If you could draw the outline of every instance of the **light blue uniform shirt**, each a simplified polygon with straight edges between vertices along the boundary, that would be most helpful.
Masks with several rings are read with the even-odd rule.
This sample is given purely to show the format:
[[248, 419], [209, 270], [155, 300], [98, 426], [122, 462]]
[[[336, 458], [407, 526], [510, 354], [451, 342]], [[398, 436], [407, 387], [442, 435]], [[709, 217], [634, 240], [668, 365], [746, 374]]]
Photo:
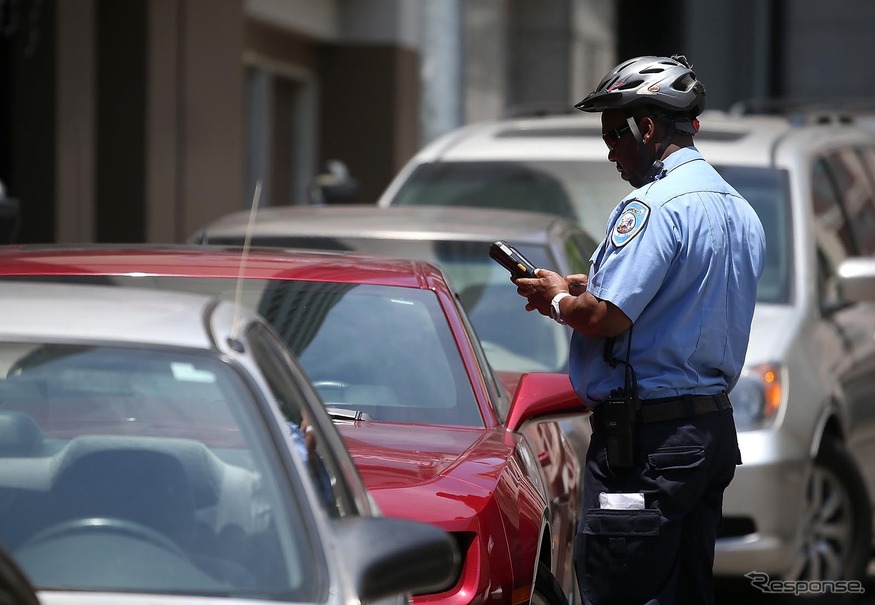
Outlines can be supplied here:
[[[687, 147], [668, 155], [659, 179], [633, 191], [616, 206], [608, 222], [606, 236], [591, 258], [588, 292], [619, 307], [633, 323], [629, 361], [636, 373], [641, 400], [692, 394], [714, 394], [732, 389], [741, 372], [748, 343], [758, 281], [765, 257], [765, 236], [756, 212], [703, 158], [695, 147]], [[608, 398], [612, 389], [624, 386], [624, 364], [611, 368], [604, 359], [605, 339], [591, 338], [574, 331], [571, 344], [570, 378], [579, 396], [591, 407]], [[625, 361], [629, 339], [629, 330], [616, 338], [612, 357]]]

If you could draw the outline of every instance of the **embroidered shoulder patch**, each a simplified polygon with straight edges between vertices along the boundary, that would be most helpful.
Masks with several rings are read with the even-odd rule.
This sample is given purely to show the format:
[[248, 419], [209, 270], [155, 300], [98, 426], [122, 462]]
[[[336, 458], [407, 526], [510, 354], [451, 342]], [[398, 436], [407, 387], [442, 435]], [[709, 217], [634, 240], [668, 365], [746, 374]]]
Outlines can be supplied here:
[[622, 247], [630, 241], [642, 230], [645, 225], [650, 213], [650, 208], [645, 204], [637, 200], [633, 200], [626, 205], [617, 221], [611, 233], [611, 242], [617, 247]]

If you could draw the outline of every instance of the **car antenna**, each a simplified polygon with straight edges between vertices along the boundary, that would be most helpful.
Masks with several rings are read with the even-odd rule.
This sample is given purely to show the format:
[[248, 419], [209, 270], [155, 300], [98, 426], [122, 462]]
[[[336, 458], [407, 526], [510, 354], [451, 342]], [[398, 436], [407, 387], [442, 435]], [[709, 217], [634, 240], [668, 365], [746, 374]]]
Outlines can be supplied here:
[[234, 350], [241, 353], [244, 348], [237, 335], [239, 329], [241, 304], [245, 267], [250, 247], [253, 228], [261, 191], [261, 180], [259, 179], [256, 184], [243, 246], [241, 254], [240, 264], [235, 291], [234, 312], [234, 317], [230, 335], [227, 341], [229, 346]]

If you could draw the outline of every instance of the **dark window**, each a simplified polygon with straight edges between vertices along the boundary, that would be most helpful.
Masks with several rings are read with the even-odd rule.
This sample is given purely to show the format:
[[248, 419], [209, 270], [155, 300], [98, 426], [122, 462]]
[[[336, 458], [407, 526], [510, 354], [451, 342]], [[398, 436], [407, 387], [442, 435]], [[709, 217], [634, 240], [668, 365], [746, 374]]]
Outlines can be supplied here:
[[848, 149], [828, 154], [824, 159], [825, 168], [843, 207], [843, 213], [846, 218], [848, 229], [855, 245], [854, 249], [857, 254], [867, 255], [875, 252], [875, 193], [861, 154], [854, 150]]

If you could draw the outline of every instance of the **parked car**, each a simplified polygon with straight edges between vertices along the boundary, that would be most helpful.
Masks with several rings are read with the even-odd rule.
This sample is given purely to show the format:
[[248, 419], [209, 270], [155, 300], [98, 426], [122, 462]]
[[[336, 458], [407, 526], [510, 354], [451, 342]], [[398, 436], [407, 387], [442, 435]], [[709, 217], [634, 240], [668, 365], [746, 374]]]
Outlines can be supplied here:
[[[847, 279], [859, 269], [859, 280], [869, 280], [869, 259], [875, 252], [875, 133], [822, 113], [785, 116], [740, 116], [705, 111], [695, 143], [702, 153], [755, 208], [766, 231], [767, 253], [743, 376], [731, 394], [744, 462], [725, 494], [724, 520], [716, 549], [715, 573], [736, 577], [755, 570], [788, 580], [826, 580], [862, 577], [871, 550], [871, 520], [875, 498], [875, 451], [871, 408], [875, 399], [875, 307], [866, 288], [851, 290]], [[611, 210], [630, 190], [608, 160], [597, 115], [577, 114], [511, 119], [461, 128], [425, 148], [398, 174], [379, 201], [380, 206], [418, 204], [482, 205], [547, 210], [576, 218], [589, 231], [600, 238]]]
[[[72, 248], [11, 247], [0, 251], [0, 270], [8, 280], [89, 282], [208, 293], [237, 300], [238, 275], [244, 275], [239, 299], [270, 322], [297, 358], [326, 403], [366, 484], [385, 515], [432, 523], [452, 534], [462, 553], [462, 568], [453, 585], [414, 596], [415, 603], [563, 603], [575, 587], [571, 548], [579, 516], [578, 463], [555, 418], [580, 412], [578, 400], [565, 374], [537, 373], [502, 378], [492, 371], [462, 309], [439, 268], [424, 262], [333, 253], [251, 249], [244, 260], [240, 250], [205, 247], [107, 246]], [[504, 384], [519, 384], [512, 394]]]
[[[252, 221], [250, 237], [253, 245], [352, 251], [427, 260], [442, 267], [458, 294], [491, 365], [499, 371], [522, 372], [530, 371], [567, 372], [571, 329], [525, 310], [525, 300], [518, 296], [507, 271], [489, 257], [490, 244], [499, 239], [507, 240], [539, 267], [551, 268], [563, 274], [587, 272], [596, 243], [577, 223], [552, 214], [470, 207], [393, 206], [385, 208], [359, 205], [342, 206], [292, 206], [265, 208]], [[248, 212], [238, 212], [221, 217], [200, 229], [191, 239], [201, 244], [240, 245], [244, 242], [250, 223]], [[591, 432], [588, 413], [560, 422], [579, 459], [582, 472]]]
[[[430, 525], [379, 517], [335, 428], [306, 376], [277, 335], [262, 319], [230, 302], [181, 293], [99, 286], [6, 283], [0, 297], [0, 541], [35, 586], [41, 603], [90, 603], [175, 602], [182, 596], [205, 604], [242, 598], [268, 602], [339, 603], [383, 599], [405, 604], [411, 591], [433, 589], [456, 580], [459, 550], [448, 534]], [[292, 439], [293, 426], [307, 435], [301, 454]]]

